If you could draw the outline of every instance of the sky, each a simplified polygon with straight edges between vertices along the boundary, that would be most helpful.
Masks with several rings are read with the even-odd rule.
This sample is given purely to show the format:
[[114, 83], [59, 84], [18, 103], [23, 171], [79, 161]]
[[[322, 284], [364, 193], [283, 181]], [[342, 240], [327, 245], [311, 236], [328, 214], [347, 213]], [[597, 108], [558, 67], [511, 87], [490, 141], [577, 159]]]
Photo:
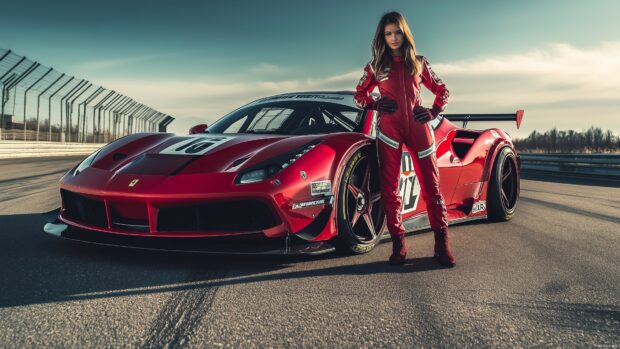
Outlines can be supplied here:
[[[400, 1], [225, 1], [149, 0], [67, 1], [22, 0], [2, 3], [0, 15], [0, 46], [63, 72], [115, 90], [176, 118], [168, 130], [184, 134], [193, 125], [212, 122], [239, 106], [258, 98], [284, 92], [354, 89], [370, 56], [370, 44], [378, 21], [385, 12], [394, 10], [402, 13], [411, 27], [419, 53], [427, 57], [436, 73], [452, 93], [445, 113], [508, 113], [524, 108], [525, 117], [520, 130], [511, 124], [469, 124], [474, 128], [497, 126], [507, 130], [514, 137], [523, 137], [535, 130], [542, 132], [552, 128], [582, 130], [594, 125], [620, 134], [620, 0], [554, 0], [488, 1], [484, 0]], [[425, 91], [423, 99], [429, 108], [433, 97]]]

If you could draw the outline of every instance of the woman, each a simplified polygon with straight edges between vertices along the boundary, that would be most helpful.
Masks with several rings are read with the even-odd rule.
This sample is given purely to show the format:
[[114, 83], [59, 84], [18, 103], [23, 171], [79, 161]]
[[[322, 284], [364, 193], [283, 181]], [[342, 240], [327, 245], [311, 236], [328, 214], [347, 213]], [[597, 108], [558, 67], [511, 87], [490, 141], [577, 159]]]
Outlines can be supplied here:
[[[417, 56], [413, 36], [404, 18], [398, 12], [391, 12], [384, 15], [378, 24], [372, 44], [372, 60], [365, 66], [363, 75], [356, 89], [354, 100], [360, 108], [368, 107], [379, 112], [379, 119], [377, 129], [377, 142], [380, 170], [381, 193], [388, 227], [393, 243], [393, 252], [389, 259], [390, 264], [403, 265], [406, 257], [405, 236], [401, 214], [402, 199], [397, 193], [403, 143], [408, 147], [412, 157], [415, 171], [421, 187], [422, 197], [426, 204], [429, 221], [435, 237], [435, 258], [443, 265], [451, 267], [455, 265], [455, 259], [450, 251], [446, 207], [439, 188], [439, 174], [436, 161], [433, 130], [427, 122], [437, 117], [447, 103], [449, 93], [442, 81], [435, 75], [425, 57]], [[431, 109], [421, 106], [420, 84], [425, 86], [436, 96]], [[371, 98], [370, 93], [377, 85], [381, 96], [377, 101]]]

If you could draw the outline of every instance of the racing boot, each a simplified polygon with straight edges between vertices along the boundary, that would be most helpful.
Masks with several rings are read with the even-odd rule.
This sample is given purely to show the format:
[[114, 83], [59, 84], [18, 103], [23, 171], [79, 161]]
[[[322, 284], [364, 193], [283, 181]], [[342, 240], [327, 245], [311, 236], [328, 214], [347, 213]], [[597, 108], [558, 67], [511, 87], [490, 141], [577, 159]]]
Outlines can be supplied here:
[[394, 265], [402, 265], [405, 263], [407, 251], [406, 252], [405, 237], [404, 232], [403, 234], [395, 234], [391, 235], [392, 243], [393, 243], [392, 248], [392, 254], [389, 259], [389, 264]]
[[434, 231], [435, 245], [435, 251], [434, 256], [440, 264], [449, 267], [454, 267], [456, 262], [454, 256], [452, 255], [449, 243], [449, 236], [447, 227], [442, 229]]

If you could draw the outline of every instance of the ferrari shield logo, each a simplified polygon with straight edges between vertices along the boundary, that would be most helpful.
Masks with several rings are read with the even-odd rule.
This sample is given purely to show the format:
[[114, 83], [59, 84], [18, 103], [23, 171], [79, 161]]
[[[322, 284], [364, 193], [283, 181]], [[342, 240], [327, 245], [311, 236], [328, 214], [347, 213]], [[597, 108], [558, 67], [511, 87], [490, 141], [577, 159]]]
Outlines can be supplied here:
[[128, 185], [130, 187], [134, 187], [139, 181], [139, 179], [132, 179]]

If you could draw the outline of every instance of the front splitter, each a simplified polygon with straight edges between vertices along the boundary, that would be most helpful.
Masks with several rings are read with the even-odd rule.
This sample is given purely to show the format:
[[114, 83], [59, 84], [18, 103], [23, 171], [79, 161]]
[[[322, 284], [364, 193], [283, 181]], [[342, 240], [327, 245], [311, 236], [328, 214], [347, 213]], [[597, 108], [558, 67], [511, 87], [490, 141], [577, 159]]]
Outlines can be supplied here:
[[99, 245], [148, 250], [175, 252], [234, 255], [318, 255], [335, 251], [335, 247], [327, 242], [306, 242], [290, 234], [288, 237], [268, 238], [261, 234], [235, 236], [199, 238], [177, 238], [121, 235], [105, 233], [72, 227], [56, 220], [50, 222], [50, 218], [54, 215], [48, 213], [43, 216], [48, 222], [44, 227], [45, 232], [56, 237], [70, 240]]

